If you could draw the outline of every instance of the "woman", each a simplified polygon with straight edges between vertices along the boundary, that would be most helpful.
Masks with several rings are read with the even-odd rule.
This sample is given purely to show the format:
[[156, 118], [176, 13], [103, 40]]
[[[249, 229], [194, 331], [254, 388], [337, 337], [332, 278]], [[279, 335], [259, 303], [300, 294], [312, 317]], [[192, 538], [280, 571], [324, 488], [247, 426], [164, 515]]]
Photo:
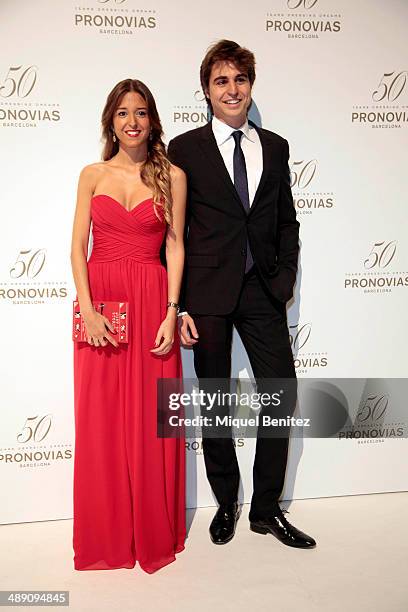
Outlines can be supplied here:
[[[102, 162], [89, 165], [81, 171], [73, 231], [71, 260], [78, 299], [86, 330], [88, 343], [75, 343], [74, 354], [75, 427], [74, 498], [74, 565], [77, 570], [132, 568], [137, 560], [146, 572], [151, 573], [175, 560], [175, 554], [184, 549], [185, 529], [185, 461], [183, 439], [159, 439], [156, 435], [157, 412], [156, 383], [158, 378], [181, 378], [180, 348], [177, 341], [177, 306], [184, 262], [183, 238], [186, 192], [185, 173], [168, 162], [162, 140], [162, 128], [153, 96], [141, 81], [128, 79], [117, 84], [109, 95], [102, 116], [103, 137], [105, 142]], [[95, 310], [91, 302], [98, 301], [128, 301], [129, 344], [118, 344], [110, 321]], [[159, 252], [165, 235], [166, 241], [167, 272], [160, 262]], [[93, 240], [92, 255], [87, 263], [87, 251], [91, 221]]]

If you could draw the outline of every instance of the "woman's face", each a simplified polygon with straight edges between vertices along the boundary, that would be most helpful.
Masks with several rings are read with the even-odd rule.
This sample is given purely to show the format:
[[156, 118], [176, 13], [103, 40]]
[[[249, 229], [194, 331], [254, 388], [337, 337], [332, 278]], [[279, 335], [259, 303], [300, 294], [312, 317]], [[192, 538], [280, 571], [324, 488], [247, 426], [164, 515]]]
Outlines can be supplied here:
[[134, 92], [128, 92], [121, 99], [113, 117], [113, 128], [117, 138], [122, 145], [127, 148], [133, 148], [145, 144], [147, 147], [147, 143], [150, 133], [150, 122], [148, 112], [147, 104], [143, 97], [139, 94]]

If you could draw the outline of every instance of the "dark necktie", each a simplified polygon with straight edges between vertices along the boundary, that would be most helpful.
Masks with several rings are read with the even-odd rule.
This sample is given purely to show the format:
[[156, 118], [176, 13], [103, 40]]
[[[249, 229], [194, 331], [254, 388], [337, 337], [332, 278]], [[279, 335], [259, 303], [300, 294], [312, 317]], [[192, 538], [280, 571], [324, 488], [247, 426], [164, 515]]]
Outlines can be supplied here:
[[[250, 208], [247, 173], [245, 159], [241, 146], [241, 138], [243, 133], [240, 129], [231, 133], [235, 142], [235, 146], [233, 156], [233, 163], [234, 183], [236, 190], [247, 213], [249, 213]], [[254, 263], [250, 249], [248, 240], [247, 238], [246, 259], [245, 273], [251, 269]]]

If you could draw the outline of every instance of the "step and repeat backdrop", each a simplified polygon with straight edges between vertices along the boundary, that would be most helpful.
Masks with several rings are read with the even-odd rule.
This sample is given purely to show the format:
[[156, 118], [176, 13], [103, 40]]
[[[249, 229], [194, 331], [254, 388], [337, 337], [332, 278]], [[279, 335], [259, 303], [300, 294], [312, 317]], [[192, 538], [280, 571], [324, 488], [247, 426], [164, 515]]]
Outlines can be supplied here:
[[[295, 295], [288, 309], [289, 326], [298, 377], [405, 378], [408, 275], [406, 158], [408, 127], [408, 64], [406, 32], [408, 5], [404, 0], [273, 0], [195, 3], [185, 0], [72, 0], [28, 2], [24, 0], [1, 0], [0, 29], [3, 50], [0, 59], [0, 152], [1, 186], [0, 297], [2, 328], [0, 447], [1, 523], [71, 518], [74, 439], [71, 321], [71, 307], [75, 294], [70, 265], [70, 240], [78, 177], [82, 167], [101, 158], [100, 117], [107, 95], [116, 82], [129, 77], [142, 79], [154, 92], [167, 139], [206, 123], [207, 111], [199, 83], [199, 65], [208, 46], [220, 38], [230, 38], [251, 49], [257, 57], [257, 72], [250, 118], [289, 140], [293, 193], [301, 229], [301, 253]], [[408, 449], [403, 424], [387, 423], [382, 408], [382, 430], [371, 427], [368, 438], [292, 439], [284, 498], [288, 499], [407, 490], [408, 480], [404, 459]], [[215, 504], [205, 476], [200, 440], [188, 440], [188, 507]], [[250, 500], [254, 440], [236, 440], [242, 472], [241, 500]], [[238, 336], [233, 339], [233, 376], [248, 378], [252, 372]], [[388, 409], [386, 392], [377, 386], [375, 392], [361, 400]], [[192, 352], [182, 351], [185, 375], [193, 377]], [[374, 422], [380, 412], [370, 409], [368, 417]]]

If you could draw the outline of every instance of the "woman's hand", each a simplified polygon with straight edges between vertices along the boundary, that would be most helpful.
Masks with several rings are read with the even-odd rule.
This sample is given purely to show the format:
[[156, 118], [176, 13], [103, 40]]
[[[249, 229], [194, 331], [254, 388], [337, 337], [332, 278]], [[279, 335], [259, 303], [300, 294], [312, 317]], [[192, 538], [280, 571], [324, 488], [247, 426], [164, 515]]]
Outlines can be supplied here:
[[116, 333], [111, 323], [106, 317], [94, 310], [87, 314], [83, 315], [84, 322], [88, 341], [89, 344], [97, 347], [100, 346], [105, 347], [109, 341], [114, 347], [119, 347], [117, 342], [108, 332], [108, 328], [112, 333]]
[[174, 308], [170, 308], [168, 313], [166, 317], [161, 324], [158, 331], [156, 336], [155, 343], [156, 348], [152, 349], [151, 348], [151, 352], [157, 355], [164, 355], [168, 353], [172, 348], [174, 341], [174, 336], [177, 319], [177, 313]]

